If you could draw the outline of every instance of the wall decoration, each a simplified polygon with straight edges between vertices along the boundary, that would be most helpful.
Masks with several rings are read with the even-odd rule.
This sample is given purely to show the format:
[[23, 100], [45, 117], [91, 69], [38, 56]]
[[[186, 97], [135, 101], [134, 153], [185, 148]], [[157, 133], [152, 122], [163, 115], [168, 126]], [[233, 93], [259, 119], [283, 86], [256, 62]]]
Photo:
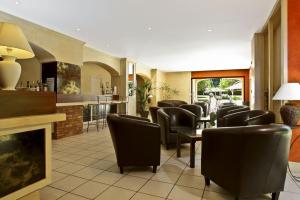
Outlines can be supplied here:
[[37, 130], [35, 131], [31, 131], [2, 136], [0, 136], [0, 181], [0, 198], [1, 198], [11, 193], [34, 183], [46, 178], [45, 159], [45, 141], [44, 130]]
[[57, 65], [57, 93], [60, 94], [80, 94], [81, 82], [81, 69], [79, 66], [71, 64], [60, 62], [58, 62]]

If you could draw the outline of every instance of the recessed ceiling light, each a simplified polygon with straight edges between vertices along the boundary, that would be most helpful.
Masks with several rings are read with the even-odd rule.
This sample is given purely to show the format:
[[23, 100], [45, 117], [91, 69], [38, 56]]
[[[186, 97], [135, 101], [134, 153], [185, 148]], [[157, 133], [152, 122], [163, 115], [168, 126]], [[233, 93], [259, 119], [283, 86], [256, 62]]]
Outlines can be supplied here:
[[207, 28], [209, 29], [206, 31], [211, 32], [214, 30], [212, 28]]
[[110, 45], [108, 44], [106, 44], [106, 47], [110, 47]]
[[16, 1], [15, 4], [18, 5], [21, 3], [18, 1]]
[[80, 32], [78, 31], [82, 30], [80, 28], [76, 28], [76, 31]]
[[152, 29], [152, 27], [148, 27], [148, 31], [151, 31]]

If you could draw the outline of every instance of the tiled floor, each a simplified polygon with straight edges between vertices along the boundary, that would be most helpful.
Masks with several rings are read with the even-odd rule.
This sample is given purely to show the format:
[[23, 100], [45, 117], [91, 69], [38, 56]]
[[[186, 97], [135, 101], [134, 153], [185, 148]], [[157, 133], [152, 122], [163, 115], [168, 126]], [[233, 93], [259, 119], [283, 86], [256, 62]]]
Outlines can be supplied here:
[[[161, 165], [156, 174], [152, 174], [152, 168], [148, 167], [144, 168], [126, 168], [123, 176], [119, 173], [110, 136], [108, 129], [104, 129], [98, 133], [92, 130], [88, 133], [55, 141], [53, 141], [53, 164], [52, 184], [41, 190], [41, 200], [52, 200], [56, 199], [63, 200], [84, 200], [88, 199], [105, 200], [157, 200], [161, 199], [184, 200], [225, 200], [234, 198], [224, 190], [213, 183], [210, 187], [205, 187], [204, 181], [200, 171], [200, 143], [197, 145], [196, 168], [192, 169], [188, 167], [189, 161], [189, 149], [186, 145], [182, 152], [182, 158], [178, 159], [176, 157], [175, 149], [166, 151], [162, 146], [161, 155]], [[287, 177], [285, 192], [281, 193], [280, 200], [300, 200], [300, 190], [292, 180], [288, 174]], [[291, 169], [300, 175], [300, 165], [292, 164]], [[268, 195], [256, 199], [271, 199]]]

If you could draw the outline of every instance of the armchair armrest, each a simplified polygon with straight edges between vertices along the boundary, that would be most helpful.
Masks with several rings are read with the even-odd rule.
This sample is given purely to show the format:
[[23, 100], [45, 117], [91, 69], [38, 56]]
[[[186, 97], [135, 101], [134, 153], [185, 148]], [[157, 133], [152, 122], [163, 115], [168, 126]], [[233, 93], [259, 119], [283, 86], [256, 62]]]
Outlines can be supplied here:
[[130, 119], [140, 120], [143, 121], [149, 122], [151, 121], [147, 118], [140, 117], [129, 115], [123, 114], [119, 114], [119, 116]]

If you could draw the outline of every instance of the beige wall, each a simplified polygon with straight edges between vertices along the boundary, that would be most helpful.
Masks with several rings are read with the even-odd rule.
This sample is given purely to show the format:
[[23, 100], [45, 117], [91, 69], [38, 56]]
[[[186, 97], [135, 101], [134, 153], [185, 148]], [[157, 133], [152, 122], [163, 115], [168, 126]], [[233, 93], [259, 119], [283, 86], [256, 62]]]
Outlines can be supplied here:
[[26, 87], [26, 82], [28, 81], [32, 82], [33, 81], [37, 82], [36, 81], [41, 79], [41, 65], [39, 61], [35, 58], [30, 58], [32, 59], [20, 60], [16, 61], [19, 63], [20, 63], [22, 71], [21, 72], [21, 76], [19, 80], [19, 84], [21, 80], [24, 87], [25, 85]]
[[171, 97], [173, 99], [181, 100], [185, 101], [189, 103], [191, 102], [191, 72], [169, 72], [165, 74], [166, 83], [173, 89], [175, 89], [179, 91], [179, 94]]
[[106, 82], [109, 82], [110, 88], [111, 86], [111, 75], [109, 72], [99, 65], [92, 63], [84, 63], [83, 67], [81, 69], [81, 90], [83, 95], [97, 95], [101, 94], [100, 84], [101, 82], [104, 84], [104, 88], [106, 86]]
[[148, 66], [144, 64], [140, 63], [136, 63], [136, 74], [141, 75], [149, 79], [151, 79], [151, 67]]

